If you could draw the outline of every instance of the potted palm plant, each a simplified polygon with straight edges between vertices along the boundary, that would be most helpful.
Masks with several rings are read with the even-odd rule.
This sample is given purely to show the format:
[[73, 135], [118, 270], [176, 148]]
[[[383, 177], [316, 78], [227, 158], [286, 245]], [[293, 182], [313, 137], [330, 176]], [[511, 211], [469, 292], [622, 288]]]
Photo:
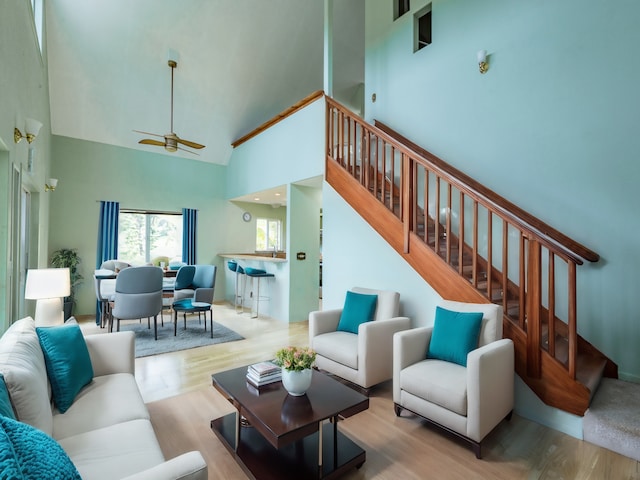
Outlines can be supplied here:
[[54, 268], [69, 268], [70, 274], [70, 296], [64, 298], [64, 303], [63, 307], [64, 313], [64, 319], [67, 320], [72, 314], [73, 307], [75, 303], [75, 288], [81, 284], [83, 278], [78, 269], [81, 259], [78, 254], [76, 249], [69, 249], [63, 248], [53, 252], [51, 258], [51, 266]]

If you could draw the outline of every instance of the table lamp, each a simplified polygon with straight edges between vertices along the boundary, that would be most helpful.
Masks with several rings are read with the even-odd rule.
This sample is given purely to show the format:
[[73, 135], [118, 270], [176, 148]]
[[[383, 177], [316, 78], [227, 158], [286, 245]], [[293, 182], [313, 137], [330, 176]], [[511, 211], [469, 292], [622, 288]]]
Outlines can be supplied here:
[[63, 323], [62, 297], [66, 297], [70, 295], [70, 273], [68, 268], [50, 268], [48, 269], [29, 269], [27, 274], [25, 290], [25, 299], [33, 299], [37, 300], [35, 315], [35, 322], [36, 326], [45, 326]]

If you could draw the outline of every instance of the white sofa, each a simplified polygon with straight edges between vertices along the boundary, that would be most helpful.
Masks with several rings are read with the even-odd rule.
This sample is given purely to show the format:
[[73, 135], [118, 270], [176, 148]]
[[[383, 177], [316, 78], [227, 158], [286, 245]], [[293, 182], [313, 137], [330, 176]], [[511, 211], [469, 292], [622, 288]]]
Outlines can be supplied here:
[[17, 419], [43, 431], [55, 439], [67, 454], [84, 480], [101, 479], [155, 480], [162, 479], [207, 479], [207, 466], [200, 452], [193, 451], [165, 461], [150, 420], [149, 414], [138, 389], [134, 375], [134, 332], [89, 335], [85, 338], [94, 373], [93, 380], [81, 390], [66, 413], [61, 413], [50, 403], [51, 388], [48, 381], [44, 356], [36, 333], [33, 319], [28, 317], [14, 323], [0, 339], [0, 371], [4, 378]]

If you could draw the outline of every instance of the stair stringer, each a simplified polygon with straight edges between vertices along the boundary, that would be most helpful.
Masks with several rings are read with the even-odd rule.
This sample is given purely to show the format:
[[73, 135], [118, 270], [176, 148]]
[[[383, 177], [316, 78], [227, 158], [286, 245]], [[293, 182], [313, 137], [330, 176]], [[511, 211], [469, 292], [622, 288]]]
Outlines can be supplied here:
[[[346, 202], [368, 222], [439, 295], [445, 299], [473, 303], [491, 303], [488, 299], [448, 264], [417, 235], [410, 232], [406, 252], [402, 222], [396, 215], [378, 200], [343, 168], [332, 159], [327, 157], [325, 179]], [[591, 396], [590, 390], [579, 382], [571, 377], [565, 368], [545, 351], [541, 352], [542, 361], [540, 378], [532, 378], [526, 375], [526, 333], [503, 315], [503, 337], [512, 339], [514, 343], [516, 363], [516, 372], [531, 389], [545, 404], [582, 417], [588, 407]]]

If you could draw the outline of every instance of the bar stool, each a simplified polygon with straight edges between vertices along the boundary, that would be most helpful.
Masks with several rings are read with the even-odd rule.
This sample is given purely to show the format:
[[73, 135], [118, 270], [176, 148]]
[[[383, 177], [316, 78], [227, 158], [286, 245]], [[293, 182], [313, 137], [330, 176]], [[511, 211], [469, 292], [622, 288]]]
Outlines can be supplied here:
[[238, 265], [237, 261], [231, 260], [227, 262], [227, 264], [229, 269], [235, 273], [235, 281], [234, 304], [235, 311], [239, 314], [244, 312], [244, 291], [246, 283], [245, 276], [245, 271], [242, 266]]
[[[247, 277], [251, 278], [251, 288], [253, 293], [254, 280], [257, 280], [256, 291], [256, 296], [252, 295], [253, 299], [251, 306], [250, 318], [257, 318], [259, 315], [259, 305], [260, 299], [268, 300], [270, 298], [267, 296], [260, 296], [260, 280], [263, 278], [272, 278], [276, 276], [272, 273], [268, 273], [264, 270], [247, 267], [245, 269], [245, 273]], [[254, 303], [255, 305], [255, 311], [254, 308]]]

